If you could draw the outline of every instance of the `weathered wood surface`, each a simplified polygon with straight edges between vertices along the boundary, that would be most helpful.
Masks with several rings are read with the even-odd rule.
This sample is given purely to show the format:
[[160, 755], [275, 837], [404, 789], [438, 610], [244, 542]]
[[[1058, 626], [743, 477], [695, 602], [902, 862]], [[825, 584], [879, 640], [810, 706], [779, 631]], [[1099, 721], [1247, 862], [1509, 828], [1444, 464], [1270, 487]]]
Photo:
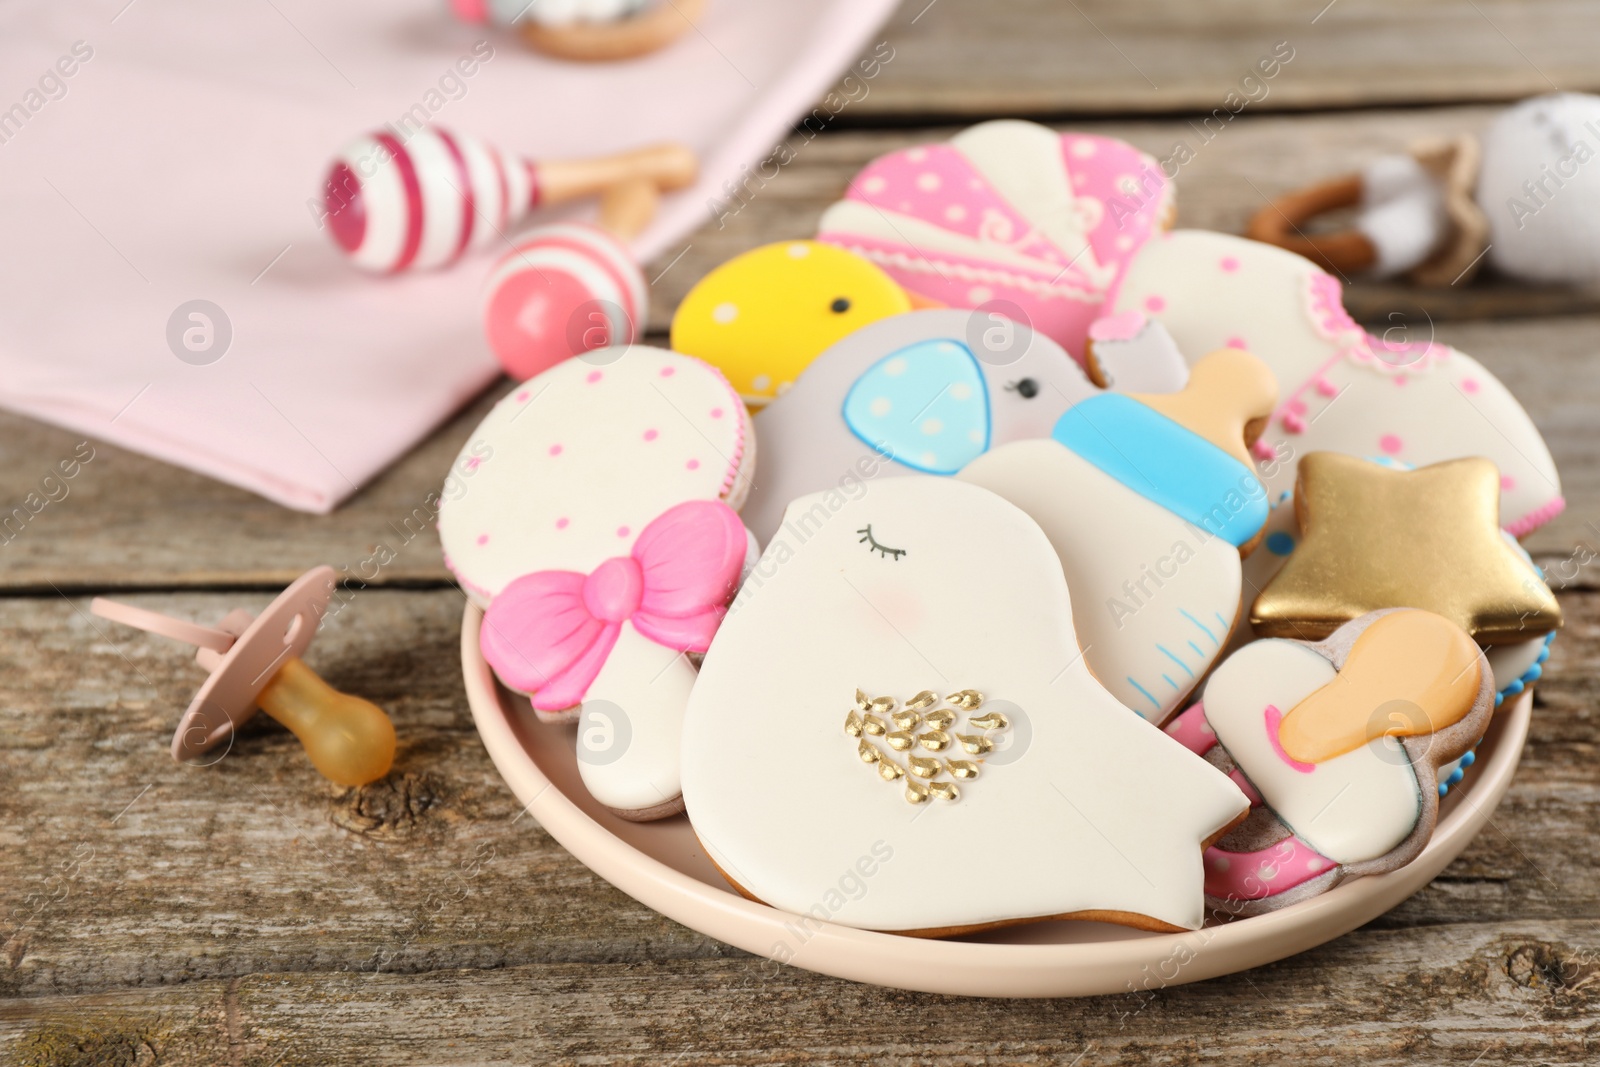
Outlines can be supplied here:
[[[1106, 0], [907, 0], [881, 34], [896, 52], [865, 98], [846, 111], [853, 121], [915, 120], [928, 115], [958, 116], [1210, 112], [1231, 92], [1254, 95], [1261, 109], [1298, 109], [1516, 99], [1557, 90], [1596, 91], [1600, 83], [1591, 48], [1600, 37], [1600, 11], [1577, 0], [1283, 0], [1229, 0], [1200, 4]], [[1295, 56], [1262, 92], [1242, 81], [1283, 41]]]
[[[446, 582], [433, 527], [431, 497], [455, 453], [488, 406], [485, 399], [472, 407], [330, 517], [304, 516], [161, 463], [103, 446], [70, 486], [67, 499], [51, 504], [16, 538], [0, 546], [0, 588], [20, 591], [282, 585], [315, 563], [326, 562], [385, 585]], [[1368, 321], [1386, 327], [1402, 323], [1418, 335], [1428, 332], [1477, 356], [1508, 383], [1544, 432], [1563, 473], [1570, 510], [1531, 539], [1529, 547], [1545, 560], [1563, 561], [1581, 540], [1600, 545], [1600, 534], [1586, 525], [1600, 520], [1600, 441], [1592, 429], [1592, 412], [1600, 400], [1600, 304], [1581, 294], [1541, 294], [1543, 312], [1581, 311], [1586, 314], [1476, 321], [1483, 313], [1502, 314], [1511, 291], [1486, 283], [1433, 293], [1399, 287], [1354, 290], [1350, 304]], [[1177, 139], [1185, 139], [1197, 152], [1179, 174], [1179, 225], [1237, 232], [1265, 198], [1349, 166], [1370, 154], [1398, 148], [1417, 136], [1477, 129], [1492, 109], [1470, 107], [1328, 115], [1245, 115], [1205, 146], [1185, 120], [1089, 123], [1083, 127], [1123, 136], [1158, 156], [1169, 156]], [[802, 147], [796, 160], [736, 212], [709, 222], [680, 248], [667, 253], [650, 269], [658, 340], [683, 293], [717, 263], [764, 242], [814, 233], [816, 219], [863, 163], [884, 151], [950, 135], [952, 127], [916, 131], [827, 133]], [[80, 438], [0, 413], [0, 507], [15, 507], [60, 458], [70, 455]], [[393, 562], [374, 571], [362, 568], [382, 544], [395, 553]]]
[[[365, 694], [391, 710], [402, 741], [393, 775], [362, 790], [341, 790], [317, 778], [290, 735], [269, 722], [250, 726], [232, 751], [208, 769], [174, 765], [165, 752], [168, 731], [197, 674], [178, 646], [87, 617], [85, 600], [52, 596], [0, 599], [0, 853], [0, 1062], [27, 1064], [665, 1063], [924, 1062], [937, 1056], [963, 1062], [1080, 1062], [1277, 1063], [1276, 1043], [1294, 1041], [1308, 1063], [1555, 1063], [1592, 1063], [1600, 1048], [1600, 778], [1595, 761], [1600, 739], [1600, 593], [1567, 594], [1568, 631], [1556, 645], [1520, 772], [1488, 830], [1426, 890], [1355, 934], [1270, 968], [1191, 986], [1077, 1002], [972, 1003], [871, 989], [768, 966], [668, 921], [609, 887], [554, 843], [519, 807], [484, 755], [463, 700], [456, 649], [462, 598], [454, 590], [366, 590], [332, 618], [311, 659], [330, 683]], [[139, 604], [198, 620], [268, 596], [187, 592], [134, 597]]]

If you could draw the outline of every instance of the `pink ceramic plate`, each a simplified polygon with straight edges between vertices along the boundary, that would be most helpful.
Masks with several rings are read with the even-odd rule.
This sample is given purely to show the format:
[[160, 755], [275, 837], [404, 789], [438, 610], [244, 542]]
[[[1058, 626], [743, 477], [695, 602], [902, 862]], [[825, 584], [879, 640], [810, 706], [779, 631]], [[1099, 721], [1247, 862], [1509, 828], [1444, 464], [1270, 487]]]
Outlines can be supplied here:
[[1375, 918], [1423, 887], [1466, 847], [1487, 821], [1510, 785], [1527, 735], [1531, 698], [1526, 692], [1500, 708], [1469, 775], [1442, 800], [1439, 827], [1418, 860], [1394, 873], [1351, 881], [1333, 891], [1277, 912], [1195, 932], [1154, 934], [1098, 923], [1045, 922], [960, 939], [928, 940], [856, 930], [785, 912], [740, 898], [711, 866], [684, 816], [649, 824], [628, 823], [612, 815], [587, 795], [578, 777], [573, 726], [540, 725], [522, 700], [500, 688], [477, 646], [482, 612], [469, 605], [463, 622], [462, 651], [465, 685], [476, 725], [499, 772], [531, 814], [581, 862], [637, 900], [684, 925], [750, 952], [833, 976], [911, 990], [973, 996], [1075, 996], [1113, 994], [1187, 983], [1270, 963], [1333, 939]]

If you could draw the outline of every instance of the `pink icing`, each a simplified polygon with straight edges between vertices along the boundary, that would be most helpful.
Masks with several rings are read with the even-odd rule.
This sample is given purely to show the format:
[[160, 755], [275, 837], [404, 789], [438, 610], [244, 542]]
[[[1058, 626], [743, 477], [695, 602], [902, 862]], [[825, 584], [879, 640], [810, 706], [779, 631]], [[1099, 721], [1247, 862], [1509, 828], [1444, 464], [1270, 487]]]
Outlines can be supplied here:
[[1506, 531], [1516, 537], [1520, 538], [1559, 515], [1565, 509], [1566, 503], [1563, 497], [1557, 496], [1546, 504], [1505, 527]]
[[1164, 728], [1166, 733], [1171, 736], [1186, 748], [1198, 755], [1203, 755], [1218, 743], [1214, 732], [1205, 718], [1203, 703], [1197, 702], [1176, 717]]
[[1246, 796], [1252, 807], [1259, 807], [1263, 805], [1264, 801], [1260, 793], [1242, 772], [1236, 767], [1229, 772], [1229, 776]]
[[1403, 449], [1403, 442], [1397, 435], [1391, 434], [1385, 434], [1380, 437], [1378, 443], [1380, 450], [1386, 454], [1391, 455], [1396, 455]]
[[1299, 772], [1308, 774], [1314, 772], [1316, 768], [1314, 764], [1298, 761], [1291, 757], [1282, 746], [1280, 736], [1282, 713], [1274, 705], [1268, 705], [1264, 712], [1265, 727], [1269, 742], [1275, 754], [1287, 765]]
[[1336, 864], [1313, 849], [1299, 838], [1292, 836], [1266, 848], [1250, 852], [1229, 852], [1214, 846], [1206, 850], [1204, 858], [1204, 891], [1209, 898], [1234, 901], [1258, 900], [1284, 892], [1334, 868]]
[[1090, 323], [1088, 330], [1089, 338], [1096, 341], [1111, 341], [1130, 340], [1138, 336], [1148, 322], [1147, 317], [1137, 310], [1128, 310], [1115, 315], [1099, 318]]

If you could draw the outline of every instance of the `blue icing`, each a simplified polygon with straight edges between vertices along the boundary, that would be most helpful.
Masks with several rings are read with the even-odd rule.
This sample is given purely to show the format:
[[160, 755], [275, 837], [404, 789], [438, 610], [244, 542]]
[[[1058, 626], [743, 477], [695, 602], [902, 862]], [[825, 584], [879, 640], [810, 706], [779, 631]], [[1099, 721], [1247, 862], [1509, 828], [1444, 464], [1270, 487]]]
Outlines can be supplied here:
[[1273, 531], [1265, 540], [1266, 547], [1273, 554], [1279, 556], [1287, 556], [1292, 552], [1295, 546], [1295, 539], [1285, 531]]
[[1202, 437], [1128, 396], [1105, 392], [1076, 404], [1057, 421], [1052, 437], [1115, 480], [1197, 526], [1238, 546], [1250, 540], [1262, 528], [1269, 511], [1267, 494], [1252, 470]]
[[849, 429], [867, 445], [916, 470], [939, 475], [953, 475], [990, 447], [991, 425], [987, 388], [977, 360], [966, 346], [952, 339], [923, 341], [894, 352], [878, 361], [855, 381], [844, 400], [842, 415]]
[[[1542, 665], [1548, 659], [1550, 646], [1558, 632], [1553, 630], [1544, 636], [1544, 643], [1537, 660], [1517, 679], [1496, 693], [1494, 700], [1495, 707], [1499, 707], [1507, 695], [1514, 695], [1521, 692], [1528, 685], [1540, 678], [1543, 670]], [[1456, 764], [1455, 769], [1439, 783], [1438, 791], [1441, 798], [1447, 794], [1451, 785], [1457, 784], [1463, 779], [1465, 770], [1476, 762], [1476, 744], [1473, 749], [1468, 751]]]

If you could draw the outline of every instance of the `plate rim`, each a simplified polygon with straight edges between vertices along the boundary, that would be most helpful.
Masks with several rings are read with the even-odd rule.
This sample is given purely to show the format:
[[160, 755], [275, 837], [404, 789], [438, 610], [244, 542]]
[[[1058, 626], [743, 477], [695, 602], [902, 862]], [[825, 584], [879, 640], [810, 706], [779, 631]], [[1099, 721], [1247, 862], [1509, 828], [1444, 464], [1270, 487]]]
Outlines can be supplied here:
[[[1477, 836], [1505, 795], [1519, 763], [1530, 724], [1531, 689], [1505, 702], [1495, 715], [1501, 735], [1490, 759], [1478, 761], [1470, 790], [1438, 826], [1423, 852], [1408, 865], [1390, 873], [1349, 880], [1331, 891], [1279, 910], [1201, 930], [1062, 944], [1009, 944], [917, 938], [847, 927], [754, 902], [685, 874], [633, 847], [590, 817], [546, 777], [515, 736], [495, 677], [478, 647], [482, 610], [469, 602], [463, 612], [461, 654], [464, 684], [476, 728], [498, 772], [528, 813], [582, 864], [642, 904], [691, 929], [764, 958], [838, 978], [918, 992], [967, 996], [1042, 997], [1137, 993], [1198, 981], [1275, 962], [1331, 940], [1381, 915], [1425, 886]], [[798, 929], [808, 933], [797, 949], [791, 944]], [[773, 954], [781, 946], [793, 950], [785, 960]]]

